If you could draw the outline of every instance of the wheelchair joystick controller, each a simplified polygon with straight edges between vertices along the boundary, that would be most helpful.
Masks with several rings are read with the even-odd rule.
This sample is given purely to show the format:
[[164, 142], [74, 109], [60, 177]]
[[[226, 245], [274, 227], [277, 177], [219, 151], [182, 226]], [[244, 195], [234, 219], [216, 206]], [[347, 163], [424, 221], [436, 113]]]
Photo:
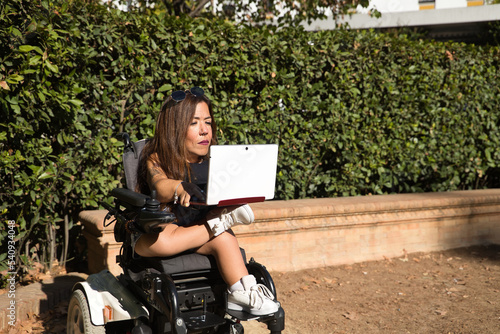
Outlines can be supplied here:
[[162, 231], [166, 225], [172, 222], [176, 219], [175, 215], [171, 212], [165, 211], [160, 210], [160, 202], [156, 198], [157, 194], [155, 190], [152, 190], [151, 196], [147, 201], [137, 220], [139, 224], [146, 233], [158, 233]]
[[145, 208], [146, 211], [158, 211], [160, 208], [160, 202], [156, 199], [157, 195], [157, 194], [156, 190], [152, 190], [151, 193], [151, 198], [147, 200]]

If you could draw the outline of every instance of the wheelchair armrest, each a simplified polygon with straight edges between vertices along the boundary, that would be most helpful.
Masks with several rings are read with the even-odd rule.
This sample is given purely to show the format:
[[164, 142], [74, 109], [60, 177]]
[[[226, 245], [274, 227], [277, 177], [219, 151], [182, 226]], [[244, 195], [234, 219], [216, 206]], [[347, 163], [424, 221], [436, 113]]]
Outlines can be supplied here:
[[152, 211], [142, 210], [136, 220], [136, 222], [141, 229], [146, 233], [159, 233], [164, 229], [166, 225], [171, 223], [175, 221], [176, 217], [174, 213], [163, 211]]
[[150, 198], [149, 196], [124, 188], [116, 188], [111, 191], [111, 195], [117, 199], [133, 206], [141, 208], [145, 206], [147, 202]]
[[[174, 213], [159, 210], [160, 208], [160, 203], [156, 201], [152, 204], [152, 200], [150, 196], [135, 192], [125, 188], [116, 188], [111, 191], [111, 195], [121, 202], [120, 205], [124, 206], [129, 210], [130, 210], [139, 214], [134, 218], [135, 226], [144, 233], [159, 233], [164, 229], [166, 225], [175, 221], [176, 217]], [[117, 231], [117, 233], [121, 235], [122, 231]], [[122, 240], [123, 236], [118, 238]]]

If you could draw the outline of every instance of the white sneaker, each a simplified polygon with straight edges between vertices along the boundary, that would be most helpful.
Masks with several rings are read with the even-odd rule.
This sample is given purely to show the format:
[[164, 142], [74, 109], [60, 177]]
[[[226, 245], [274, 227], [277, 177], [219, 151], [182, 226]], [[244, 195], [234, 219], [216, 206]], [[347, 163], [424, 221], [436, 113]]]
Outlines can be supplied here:
[[228, 293], [228, 310], [244, 311], [253, 315], [268, 315], [277, 312], [279, 308], [279, 304], [274, 301], [274, 297], [270, 290], [265, 286], [261, 284], [257, 284], [255, 277], [252, 275], [241, 277], [241, 282], [245, 290], [239, 290]]
[[231, 228], [233, 226], [242, 224], [247, 225], [253, 222], [255, 218], [252, 210], [248, 204], [247, 204], [234, 208], [233, 210], [225, 208], [220, 211], [217, 209], [209, 213], [209, 217], [214, 215], [217, 217], [207, 219], [207, 224], [214, 234], [216, 236]]

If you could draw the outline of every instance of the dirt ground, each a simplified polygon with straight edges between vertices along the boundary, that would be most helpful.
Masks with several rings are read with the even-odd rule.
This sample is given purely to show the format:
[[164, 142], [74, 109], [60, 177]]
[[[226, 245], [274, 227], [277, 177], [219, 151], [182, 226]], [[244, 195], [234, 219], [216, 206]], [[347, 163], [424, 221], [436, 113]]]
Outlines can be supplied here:
[[[272, 273], [278, 290], [278, 297], [286, 313], [286, 327], [284, 334], [326, 333], [500, 333], [500, 246], [484, 246], [429, 253], [402, 254], [399, 258], [294, 272], [281, 273], [277, 272]], [[63, 304], [49, 313], [33, 317], [9, 333], [64, 333], [65, 312], [67, 304]], [[246, 334], [268, 333], [261, 323], [251, 322], [244, 324]]]

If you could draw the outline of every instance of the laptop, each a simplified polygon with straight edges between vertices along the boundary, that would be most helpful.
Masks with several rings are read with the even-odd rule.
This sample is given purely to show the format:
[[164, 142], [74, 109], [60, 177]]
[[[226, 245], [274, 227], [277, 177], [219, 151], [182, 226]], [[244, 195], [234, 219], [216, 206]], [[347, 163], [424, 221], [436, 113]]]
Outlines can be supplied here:
[[206, 201], [201, 203], [198, 199], [193, 199], [192, 205], [216, 205], [221, 206], [238, 205], [256, 202], [260, 202], [274, 198], [278, 153], [278, 145], [274, 144], [253, 144], [251, 145], [212, 145], [209, 152], [208, 173], [206, 188], [204, 190]]

